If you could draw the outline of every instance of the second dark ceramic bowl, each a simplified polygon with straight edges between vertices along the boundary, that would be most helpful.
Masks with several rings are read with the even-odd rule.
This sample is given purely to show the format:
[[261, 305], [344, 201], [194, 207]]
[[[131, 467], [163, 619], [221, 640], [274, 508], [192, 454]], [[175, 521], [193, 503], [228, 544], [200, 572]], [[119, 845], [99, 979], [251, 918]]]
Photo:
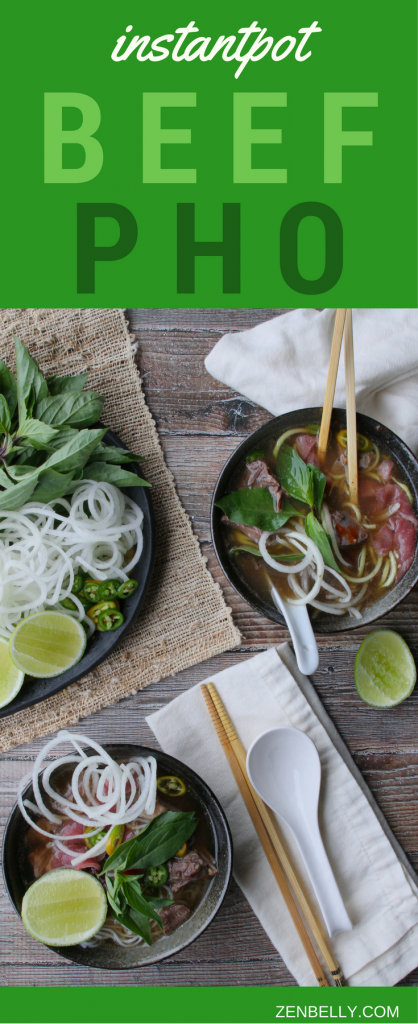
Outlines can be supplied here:
[[[219, 909], [227, 892], [232, 870], [232, 841], [227, 820], [219, 801], [203, 780], [191, 769], [176, 759], [157, 750], [131, 744], [119, 745], [106, 744], [105, 748], [114, 759], [127, 762], [135, 758], [152, 756], [156, 757], [158, 774], [176, 775], [184, 780], [189, 791], [201, 807], [201, 814], [207, 818], [212, 833], [217, 872], [212, 879], [201, 901], [189, 918], [170, 935], [159, 938], [150, 946], [144, 943], [132, 947], [123, 947], [107, 942], [95, 948], [84, 948], [80, 945], [49, 948], [60, 956], [81, 966], [112, 970], [121, 970], [153, 964], [185, 948], [207, 928]], [[17, 804], [11, 812], [5, 831], [3, 842], [3, 874], [9, 897], [16, 912], [20, 915], [23, 895], [34, 879], [28, 876], [24, 853], [25, 836], [29, 827], [23, 818]], [[22, 794], [24, 799], [34, 800], [31, 783]], [[65, 766], [57, 769], [57, 774], [67, 770]]]
[[[155, 555], [155, 527], [150, 488], [139, 486], [122, 489], [139, 507], [143, 513], [143, 548], [139, 562], [135, 565], [131, 575], [138, 583], [138, 587], [134, 594], [123, 602], [124, 623], [117, 631], [101, 632], [96, 631], [88, 642], [83, 657], [72, 667], [59, 675], [47, 678], [27, 679], [14, 700], [0, 709], [0, 719], [31, 706], [59, 692], [94, 669], [110, 654], [133, 624], [138, 616], [146, 596], [151, 577]], [[126, 447], [114, 432], [109, 429], [103, 439], [106, 443], [119, 448]], [[129, 470], [144, 478], [142, 467], [139, 463], [130, 463]]]
[[[253, 449], [260, 448], [272, 434], [278, 438], [285, 431], [293, 427], [298, 428], [310, 423], [321, 423], [322, 407], [313, 407], [290, 412], [271, 420], [255, 431], [241, 443], [227, 461], [218, 479], [213, 495], [211, 511], [211, 524], [212, 538], [216, 554], [225, 575], [238, 594], [255, 609], [274, 621], [284, 625], [284, 620], [279, 611], [252, 591], [240, 576], [228, 556], [225, 544], [224, 530], [221, 524], [222, 511], [214, 504], [231, 489], [231, 480], [239, 466]], [[418, 546], [412, 565], [397, 585], [376, 602], [364, 609], [361, 621], [346, 615], [339, 617], [321, 614], [312, 619], [313, 630], [318, 633], [330, 633], [350, 630], [373, 622], [390, 611], [409, 594], [418, 579]], [[408, 446], [389, 428], [361, 413], [357, 413], [357, 430], [393, 457], [395, 462], [399, 465], [413, 495], [415, 513], [418, 508], [418, 462]], [[338, 424], [338, 430], [346, 426], [346, 410], [335, 408], [333, 412], [332, 425]]]

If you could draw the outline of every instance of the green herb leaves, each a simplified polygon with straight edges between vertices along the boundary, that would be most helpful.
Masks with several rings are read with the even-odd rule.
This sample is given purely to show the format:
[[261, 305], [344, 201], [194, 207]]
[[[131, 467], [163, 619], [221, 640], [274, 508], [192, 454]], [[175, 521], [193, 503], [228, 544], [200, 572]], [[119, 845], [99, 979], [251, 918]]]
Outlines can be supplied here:
[[308, 537], [316, 544], [320, 551], [324, 560], [325, 564], [335, 569], [340, 572], [339, 568], [334, 557], [329, 540], [322, 526], [315, 517], [313, 512], [310, 512], [305, 520], [305, 531]]
[[197, 820], [192, 812], [167, 811], [153, 819], [142, 831], [139, 835], [125, 843], [121, 844], [105, 863], [102, 874], [112, 870], [124, 871], [131, 868], [142, 869], [158, 865], [165, 862], [172, 857], [191, 836], [197, 825]]
[[326, 475], [317, 467], [303, 461], [294, 449], [284, 443], [279, 450], [277, 461], [277, 472], [280, 483], [284, 490], [292, 497], [308, 504], [311, 508], [315, 505], [319, 511], [321, 507], [326, 481]]
[[83, 391], [89, 375], [84, 373], [69, 377], [53, 377], [46, 381], [38, 364], [19, 340], [15, 337], [16, 365], [16, 379], [5, 364], [0, 360], [0, 510], [7, 509], [14, 511], [30, 499], [47, 502], [63, 496], [73, 490], [83, 478], [112, 483], [119, 487], [150, 486], [135, 473], [120, 467], [126, 463], [140, 461], [142, 457], [130, 451], [103, 443], [106, 428], [89, 429], [101, 416], [104, 399], [93, 391]]
[[288, 503], [284, 502], [282, 510], [277, 512], [275, 510], [273, 497], [270, 491], [264, 488], [258, 488], [248, 489], [244, 488], [220, 499], [216, 503], [231, 521], [245, 525], [254, 526], [263, 531], [272, 532], [282, 527], [292, 515], [300, 514]]
[[172, 857], [191, 836], [198, 824], [193, 812], [179, 812], [167, 811], [153, 819], [136, 837], [121, 845], [115, 851], [106, 861], [102, 872], [105, 876], [109, 904], [116, 919], [129, 929], [140, 936], [150, 945], [152, 940], [150, 922], [150, 918], [163, 927], [163, 923], [157, 909], [172, 904], [172, 900], [153, 896], [148, 898], [144, 894], [142, 880], [125, 872], [134, 869], [139, 870], [163, 864]]

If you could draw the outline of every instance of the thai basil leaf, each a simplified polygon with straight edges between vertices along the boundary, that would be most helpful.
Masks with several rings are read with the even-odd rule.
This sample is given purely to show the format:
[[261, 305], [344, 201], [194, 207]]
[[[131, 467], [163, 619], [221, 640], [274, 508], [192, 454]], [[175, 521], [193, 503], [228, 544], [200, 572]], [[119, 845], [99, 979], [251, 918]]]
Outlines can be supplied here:
[[272, 532], [282, 527], [291, 516], [300, 514], [289, 504], [285, 502], [282, 511], [275, 512], [273, 497], [270, 491], [265, 488], [258, 488], [248, 489], [244, 488], [223, 497], [215, 503], [227, 516], [230, 521], [244, 525], [254, 526], [263, 531]]
[[131, 876], [122, 876], [122, 890], [126, 901], [129, 906], [140, 913], [154, 920], [162, 927], [162, 921], [156, 910], [149, 904], [142, 894], [141, 886], [138, 881], [133, 880]]
[[167, 811], [153, 819], [137, 836], [125, 843], [121, 844], [105, 863], [101, 875], [112, 870], [122, 872], [131, 868], [145, 868], [159, 865], [167, 861], [191, 836], [197, 825], [197, 820], [192, 812]]
[[19, 415], [19, 422], [22, 423], [26, 419], [27, 411], [31, 411], [35, 401], [39, 402], [46, 398], [48, 391], [45, 379], [35, 359], [29, 353], [25, 346], [15, 337], [16, 368], [17, 390], [17, 395]]
[[149, 487], [149, 483], [138, 476], [134, 473], [114, 465], [104, 462], [91, 462], [85, 467], [84, 474], [84, 478], [111, 483], [118, 487], [142, 486]]
[[105, 444], [99, 444], [94, 453], [94, 462], [105, 462], [119, 465], [131, 462], [140, 462], [145, 461], [143, 456], [134, 453], [123, 448], [108, 446]]
[[313, 478], [313, 494], [315, 507], [320, 511], [326, 484], [326, 476], [320, 469], [312, 464], [306, 464], [311, 473]]
[[94, 392], [86, 391], [68, 391], [61, 394], [44, 398], [36, 404], [36, 416], [45, 422], [57, 426], [65, 424], [80, 428], [88, 427], [96, 422], [100, 417], [105, 400]]
[[41, 467], [39, 481], [31, 497], [34, 501], [41, 502], [49, 502], [66, 495], [73, 478], [72, 472], [63, 474], [50, 469], [43, 471]]
[[117, 920], [128, 929], [136, 934], [140, 935], [148, 945], [152, 945], [152, 936], [150, 923], [148, 919], [145, 915], [139, 913], [135, 910], [131, 908], [127, 908], [125, 912], [121, 914], [115, 914]]
[[49, 444], [51, 440], [57, 433], [56, 429], [36, 419], [31, 418], [25, 420], [19, 427], [19, 441], [23, 438], [28, 439], [33, 447], [42, 449]]
[[71, 440], [79, 434], [79, 430], [75, 427], [65, 426], [59, 426], [56, 430], [56, 434], [50, 443], [50, 447], [57, 450], [63, 447], [67, 442]]
[[156, 909], [171, 905], [174, 903], [174, 900], [169, 898], [149, 897], [148, 901], [151, 906]]
[[316, 544], [320, 551], [324, 560], [325, 564], [339, 571], [340, 571], [333, 554], [328, 537], [322, 526], [315, 517], [314, 513], [310, 512], [305, 520], [305, 531], [307, 536]]
[[13, 488], [6, 489], [0, 493], [0, 510], [16, 511], [30, 499], [35, 488], [39, 474], [39, 470], [35, 469], [31, 474], [20, 482], [15, 484]]
[[99, 442], [103, 437], [106, 432], [106, 428], [101, 428], [94, 430], [84, 429], [76, 432], [75, 436], [52, 454], [44, 465], [44, 468], [54, 468], [61, 473], [71, 471], [83, 467]]
[[0, 359], [0, 392], [5, 398], [8, 404], [12, 419], [17, 407], [17, 387], [15, 378], [4, 362]]
[[290, 496], [296, 499], [306, 503], [312, 507], [314, 503], [313, 476], [310, 468], [290, 446], [283, 444], [279, 451], [277, 459], [277, 474], [281, 485]]
[[4, 395], [0, 394], [0, 431], [6, 434], [10, 432], [11, 428], [11, 416], [9, 406], [7, 401]]
[[70, 391], [81, 391], [88, 379], [89, 373], [85, 373], [68, 377], [62, 377], [54, 376], [46, 380], [50, 396], [55, 396]]
[[[278, 561], [286, 563], [295, 561], [302, 560], [304, 556], [302, 553], [295, 553], [283, 554], [278, 555], [272, 554], [272, 557]], [[258, 548], [243, 545], [235, 547], [228, 552], [231, 555], [242, 551], [250, 553], [258, 557], [262, 557], [261, 553]]]

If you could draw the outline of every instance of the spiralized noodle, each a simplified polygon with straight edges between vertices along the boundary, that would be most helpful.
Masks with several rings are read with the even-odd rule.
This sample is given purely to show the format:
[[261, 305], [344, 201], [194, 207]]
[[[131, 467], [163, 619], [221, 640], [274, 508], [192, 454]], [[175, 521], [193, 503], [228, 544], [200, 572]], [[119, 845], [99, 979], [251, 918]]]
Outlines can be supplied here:
[[[61, 498], [49, 503], [29, 502], [16, 512], [0, 512], [0, 635], [8, 639], [21, 617], [56, 606], [69, 596], [76, 606], [76, 611], [70, 612], [92, 631], [92, 625], [80, 600], [72, 592], [75, 572], [80, 568], [98, 580], [104, 580], [110, 575], [125, 582], [131, 570], [141, 557], [143, 542], [142, 528], [143, 513], [133, 501], [112, 484], [84, 479], [70, 500]], [[134, 548], [133, 557], [127, 562], [128, 552]]]
[[[56, 737], [45, 745], [36, 758], [32, 772], [22, 779], [18, 788], [18, 806], [26, 822], [38, 832], [52, 840], [55, 847], [68, 854], [72, 851], [65, 844], [85, 837], [85, 827], [89, 829], [90, 838], [105, 830], [107, 834], [94, 845], [94, 856], [104, 853], [109, 831], [116, 825], [128, 824], [142, 815], [152, 816], [155, 810], [156, 796], [156, 759], [151, 756], [120, 765], [95, 741], [83, 735], [74, 734], [62, 729]], [[79, 834], [54, 836], [41, 828], [30, 817], [28, 810], [41, 815], [53, 824], [62, 824], [63, 817], [69, 818], [84, 827]], [[51, 811], [43, 799], [39, 782], [39, 776], [44, 761], [50, 750], [63, 743], [71, 743], [77, 753], [58, 758], [44, 768], [42, 775], [42, 786], [44, 791], [62, 811], [61, 815]], [[50, 781], [51, 773], [59, 766], [76, 763], [71, 782], [72, 800], [55, 790]], [[91, 848], [84, 853], [75, 855], [70, 863], [76, 867], [92, 856]], [[32, 781], [35, 804], [22, 796], [24, 789]], [[80, 744], [87, 744], [97, 752], [89, 756]], [[95, 791], [93, 795], [91, 783], [93, 776]]]

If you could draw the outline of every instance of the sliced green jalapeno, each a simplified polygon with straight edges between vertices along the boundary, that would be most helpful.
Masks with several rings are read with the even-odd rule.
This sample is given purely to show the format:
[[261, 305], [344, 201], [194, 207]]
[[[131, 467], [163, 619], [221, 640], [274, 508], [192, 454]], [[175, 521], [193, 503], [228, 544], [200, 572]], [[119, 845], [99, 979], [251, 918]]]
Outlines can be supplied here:
[[77, 606], [76, 605], [71, 599], [67, 597], [60, 602], [61, 606], [65, 608], [66, 609], [73, 611], [77, 610]]
[[164, 884], [168, 878], [168, 870], [166, 864], [162, 864], [162, 865], [150, 867], [146, 870], [145, 877], [145, 883], [154, 887], [158, 887]]
[[100, 585], [98, 593], [98, 600], [107, 600], [112, 599], [118, 596], [120, 585], [120, 581], [116, 579], [110, 579], [103, 581]]
[[106, 611], [102, 611], [99, 615], [97, 625], [99, 631], [113, 631], [119, 628], [124, 623], [124, 617], [122, 613], [116, 609], [110, 609]]
[[84, 595], [89, 602], [93, 604], [99, 600], [99, 592], [101, 584], [101, 581], [91, 580], [93, 579], [88, 579], [84, 581], [83, 587], [83, 591]]
[[80, 573], [75, 573], [74, 580], [72, 588], [72, 594], [78, 594], [82, 590], [84, 582], [84, 576]]
[[139, 585], [137, 581], [133, 579], [129, 579], [120, 585], [117, 594], [118, 598], [125, 599], [129, 597], [137, 590]]

